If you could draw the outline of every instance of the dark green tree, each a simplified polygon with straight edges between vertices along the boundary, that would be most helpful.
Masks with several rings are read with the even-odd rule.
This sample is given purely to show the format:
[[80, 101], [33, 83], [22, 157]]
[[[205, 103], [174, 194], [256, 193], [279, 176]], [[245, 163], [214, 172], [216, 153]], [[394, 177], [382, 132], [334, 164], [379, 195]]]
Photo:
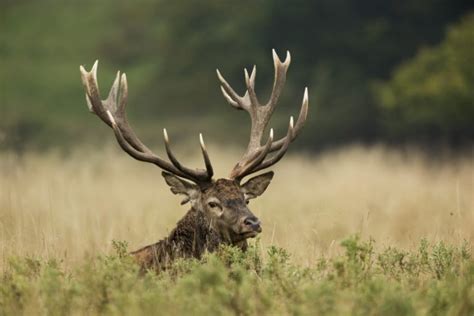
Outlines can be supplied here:
[[[217, 67], [240, 93], [244, 91], [243, 68], [258, 64], [257, 91], [263, 100], [269, 95], [273, 74], [271, 52], [272, 47], [283, 57], [287, 49], [293, 56], [285, 90], [272, 124], [278, 133], [284, 133], [287, 118], [301, 101], [304, 86], [310, 87], [310, 113], [305, 131], [295, 145], [313, 149], [356, 141], [384, 140], [386, 130], [395, 135], [389, 124], [398, 124], [396, 116], [386, 114], [385, 107], [380, 107], [372, 89], [373, 82], [387, 80], [399, 64], [413, 57], [421, 47], [435, 45], [441, 41], [445, 28], [474, 7], [472, 1], [462, 0], [360, 0], [321, 0], [313, 1], [253, 0], [231, 1], [213, 0], [167, 1], [163, 0], [113, 1], [11, 0], [1, 3], [0, 62], [1, 101], [0, 106], [0, 147], [24, 147], [31, 144], [41, 147], [85, 140], [101, 140], [95, 134], [101, 129], [86, 111], [78, 73], [78, 65], [91, 66], [95, 59], [100, 59], [100, 86], [104, 95], [117, 68], [128, 73], [130, 92], [128, 113], [144, 138], [156, 139], [158, 127], [166, 126], [175, 140], [189, 138], [199, 132], [213, 135], [212, 140], [242, 140], [248, 132], [248, 119], [245, 113], [235, 111], [222, 99], [215, 73]], [[455, 141], [466, 132], [448, 131], [449, 139]], [[419, 134], [415, 129], [407, 129], [405, 137], [411, 140]], [[228, 133], [216, 133], [225, 129]]]
[[449, 28], [445, 39], [439, 45], [421, 49], [415, 57], [398, 67], [390, 80], [377, 86], [377, 90], [381, 106], [383, 111], [384, 127], [391, 138], [401, 140], [413, 139], [434, 142], [458, 143], [474, 139], [474, 13], [464, 17], [461, 22]]

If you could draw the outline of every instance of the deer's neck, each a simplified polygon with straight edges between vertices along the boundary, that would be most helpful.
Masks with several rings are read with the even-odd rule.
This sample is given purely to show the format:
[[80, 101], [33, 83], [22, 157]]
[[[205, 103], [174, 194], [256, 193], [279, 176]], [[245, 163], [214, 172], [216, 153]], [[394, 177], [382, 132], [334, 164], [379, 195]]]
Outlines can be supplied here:
[[231, 236], [225, 233], [214, 224], [203, 212], [199, 211], [195, 208], [191, 208], [182, 219], [178, 222], [176, 227], [170, 234], [166, 240], [171, 243], [182, 245], [185, 249], [186, 256], [192, 256], [198, 258], [206, 251], [212, 252], [217, 249], [220, 244], [227, 244], [237, 246], [244, 250], [246, 249], [247, 245], [246, 241], [234, 242]]
[[220, 234], [218, 230], [214, 228], [210, 220], [203, 213], [192, 208], [186, 214], [177, 224], [177, 225], [166, 238], [154, 244], [145, 247], [131, 253], [144, 268], [154, 267], [159, 269], [164, 268], [168, 265], [175, 259], [179, 257], [190, 258], [192, 257], [200, 259], [205, 252], [212, 252], [216, 250], [220, 244], [231, 244], [239, 247], [245, 251], [248, 243], [244, 240], [234, 244], [228, 237]]
[[216, 249], [220, 243], [224, 242], [221, 237], [211, 224], [210, 220], [201, 212], [193, 208], [186, 213], [186, 215], [178, 222], [176, 227], [165, 240], [171, 246], [180, 252], [182, 256], [200, 258], [205, 251], [212, 251]]

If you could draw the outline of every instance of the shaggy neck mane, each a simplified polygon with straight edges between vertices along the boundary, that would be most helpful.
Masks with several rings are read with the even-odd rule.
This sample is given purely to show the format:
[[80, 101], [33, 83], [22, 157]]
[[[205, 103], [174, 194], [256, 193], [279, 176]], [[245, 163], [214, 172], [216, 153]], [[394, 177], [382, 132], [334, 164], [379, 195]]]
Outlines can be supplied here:
[[151, 268], [165, 269], [177, 258], [193, 258], [200, 259], [205, 252], [211, 252], [217, 249], [220, 244], [229, 244], [237, 246], [246, 251], [247, 243], [245, 240], [236, 243], [232, 242], [229, 238], [219, 233], [213, 226], [208, 218], [201, 211], [191, 208], [167, 237], [151, 245], [146, 246], [138, 250], [131, 253], [142, 267], [146, 269]]

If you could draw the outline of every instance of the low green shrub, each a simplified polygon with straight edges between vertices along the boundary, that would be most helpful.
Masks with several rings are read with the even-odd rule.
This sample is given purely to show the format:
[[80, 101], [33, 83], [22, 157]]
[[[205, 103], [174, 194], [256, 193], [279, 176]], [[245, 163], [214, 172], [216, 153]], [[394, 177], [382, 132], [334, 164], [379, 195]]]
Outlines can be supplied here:
[[0, 315], [59, 315], [82, 314], [88, 315], [145, 314], [182, 315], [330, 315], [350, 314], [357, 315], [474, 315], [474, 262], [471, 257], [470, 245], [466, 243], [460, 246], [448, 245], [442, 242], [433, 245], [422, 239], [417, 250], [407, 251], [390, 247], [376, 252], [374, 240], [362, 241], [356, 235], [341, 242], [343, 253], [335, 257], [318, 259], [313, 266], [305, 267], [293, 264], [289, 253], [282, 248], [270, 247], [264, 254], [258, 242], [245, 253], [235, 248], [223, 246], [215, 253], [206, 255], [202, 260], [179, 260], [169, 269], [160, 273], [149, 271], [143, 274], [128, 254], [126, 242], [114, 242], [115, 253], [86, 260], [79, 266], [68, 269], [60, 262], [53, 260], [46, 261], [38, 258], [10, 258], [7, 267], [0, 274]]

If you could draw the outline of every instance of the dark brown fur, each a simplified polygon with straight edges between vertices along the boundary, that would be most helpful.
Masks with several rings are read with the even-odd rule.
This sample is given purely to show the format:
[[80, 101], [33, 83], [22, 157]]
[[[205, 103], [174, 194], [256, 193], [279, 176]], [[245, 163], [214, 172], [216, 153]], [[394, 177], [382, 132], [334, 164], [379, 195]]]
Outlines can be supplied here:
[[[153, 268], [159, 270], [165, 269], [177, 258], [193, 258], [200, 259], [205, 252], [212, 252], [216, 250], [220, 244], [231, 243], [220, 237], [218, 232], [210, 226], [209, 222], [202, 213], [191, 208], [182, 219], [177, 224], [176, 228], [165, 238], [153, 244], [144, 247], [131, 253], [142, 268], [147, 269]], [[244, 250], [248, 247], [245, 239], [244, 241], [237, 242], [234, 244]]]

